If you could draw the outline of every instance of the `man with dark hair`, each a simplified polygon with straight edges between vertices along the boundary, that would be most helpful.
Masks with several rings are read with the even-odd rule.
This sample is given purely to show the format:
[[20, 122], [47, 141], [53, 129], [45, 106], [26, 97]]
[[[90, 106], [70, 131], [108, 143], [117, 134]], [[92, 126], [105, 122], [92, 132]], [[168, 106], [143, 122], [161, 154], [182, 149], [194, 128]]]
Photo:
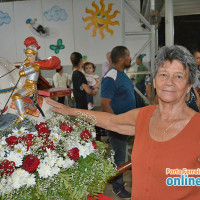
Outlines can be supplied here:
[[[136, 108], [136, 104], [134, 92], [134, 86], [132, 82], [124, 72], [125, 69], [130, 67], [131, 60], [129, 51], [126, 47], [122, 46], [118, 46], [113, 48], [111, 52], [111, 57], [113, 65], [109, 71], [105, 74], [102, 80], [101, 87], [101, 99], [102, 111], [106, 112], [118, 114], [124, 113], [135, 108]], [[109, 131], [109, 140], [112, 148], [115, 153], [115, 163], [117, 166], [122, 165], [124, 162], [125, 164], [126, 148], [128, 138], [129, 137], [125, 135], [121, 135], [116, 132]], [[116, 177], [112, 182], [113, 192], [121, 198], [124, 199], [131, 199], [131, 194], [127, 191], [126, 191], [124, 186], [123, 175]]]
[[[111, 54], [111, 59], [113, 64], [116, 64], [120, 58], [124, 57], [127, 53], [128, 49], [126, 47], [122, 46], [118, 46], [114, 48], [113, 47]], [[130, 66], [130, 62], [129, 65], [124, 68], [129, 68]]]

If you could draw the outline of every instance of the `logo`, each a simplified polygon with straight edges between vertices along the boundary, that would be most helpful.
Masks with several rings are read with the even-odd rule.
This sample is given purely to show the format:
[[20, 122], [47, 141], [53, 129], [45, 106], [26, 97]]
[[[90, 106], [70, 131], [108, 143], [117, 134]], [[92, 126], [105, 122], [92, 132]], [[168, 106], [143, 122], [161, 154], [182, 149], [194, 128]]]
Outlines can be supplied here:
[[[200, 177], [197, 176], [200, 175], [200, 168], [194, 169], [189, 169], [185, 168], [179, 169], [174, 169], [166, 168], [166, 175], [172, 175], [166, 179], [166, 185], [169, 186], [200, 186]], [[177, 175], [179, 176], [176, 176]]]

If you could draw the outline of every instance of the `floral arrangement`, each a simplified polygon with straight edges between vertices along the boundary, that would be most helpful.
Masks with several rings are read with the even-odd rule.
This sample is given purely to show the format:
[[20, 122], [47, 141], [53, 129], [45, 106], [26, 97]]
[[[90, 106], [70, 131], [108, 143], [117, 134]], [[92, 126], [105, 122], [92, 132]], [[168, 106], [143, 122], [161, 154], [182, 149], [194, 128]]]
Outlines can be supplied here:
[[89, 123], [84, 120], [86, 116], [80, 115], [72, 121], [69, 116], [65, 116], [54, 114], [51, 119], [39, 124], [35, 124], [35, 129], [31, 130], [32, 122], [25, 127], [13, 127], [8, 131], [7, 136], [3, 135], [0, 140], [0, 173], [1, 177], [0, 184], [0, 195], [1, 199], [16, 199], [29, 200], [43, 199], [54, 200], [58, 199], [73, 200], [86, 200], [88, 195], [94, 196], [98, 193], [102, 193], [109, 177], [116, 175], [116, 167], [114, 164], [113, 154], [108, 154], [106, 150], [106, 144], [95, 140], [96, 136], [95, 126], [95, 120], [91, 119]]

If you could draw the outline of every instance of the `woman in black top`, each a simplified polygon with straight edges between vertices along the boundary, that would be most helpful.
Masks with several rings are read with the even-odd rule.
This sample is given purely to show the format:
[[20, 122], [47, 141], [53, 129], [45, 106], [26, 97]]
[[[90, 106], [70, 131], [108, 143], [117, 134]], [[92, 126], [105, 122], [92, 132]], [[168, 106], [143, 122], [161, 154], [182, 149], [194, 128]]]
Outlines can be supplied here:
[[73, 52], [70, 57], [71, 63], [72, 61], [73, 69], [72, 79], [73, 85], [73, 93], [75, 100], [76, 104], [76, 108], [84, 109], [88, 109], [87, 104], [86, 93], [90, 95], [94, 95], [96, 94], [98, 90], [97, 88], [93, 90], [89, 88], [88, 84], [87, 86], [87, 81], [84, 74], [81, 71], [81, 69], [83, 65], [82, 55], [78, 52]]

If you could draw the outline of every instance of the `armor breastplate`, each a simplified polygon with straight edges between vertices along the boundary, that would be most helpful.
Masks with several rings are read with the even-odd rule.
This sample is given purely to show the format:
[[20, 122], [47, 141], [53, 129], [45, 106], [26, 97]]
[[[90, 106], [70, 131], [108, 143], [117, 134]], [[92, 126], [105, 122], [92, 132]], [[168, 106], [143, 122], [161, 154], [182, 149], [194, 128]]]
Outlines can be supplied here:
[[39, 71], [36, 71], [30, 64], [28, 67], [24, 67], [24, 71], [26, 75], [26, 79], [29, 80], [33, 81], [37, 81], [39, 76]]
[[37, 81], [39, 76], [39, 72], [36, 72], [35, 70], [35, 72], [26, 76], [27, 78], [27, 80], [36, 81]]

